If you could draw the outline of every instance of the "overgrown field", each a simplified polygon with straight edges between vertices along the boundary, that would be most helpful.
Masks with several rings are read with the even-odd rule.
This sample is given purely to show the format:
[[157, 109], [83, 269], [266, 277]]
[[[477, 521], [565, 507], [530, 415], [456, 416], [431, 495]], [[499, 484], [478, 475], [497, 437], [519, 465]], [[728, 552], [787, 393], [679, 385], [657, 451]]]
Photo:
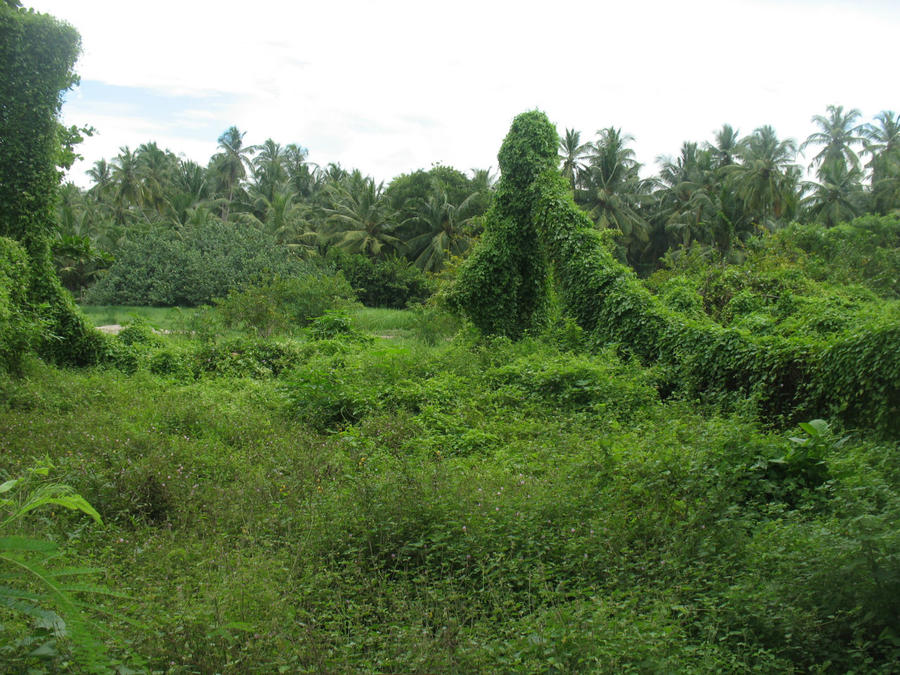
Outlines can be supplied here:
[[[69, 484], [102, 514], [103, 526], [80, 514], [46, 508], [19, 522], [17, 533], [54, 538], [64, 553], [50, 566], [91, 566], [103, 571], [87, 576], [118, 595], [81, 593], [108, 646], [104, 661], [156, 672], [628, 672], [819, 671], [893, 672], [900, 656], [897, 631], [900, 592], [899, 465], [896, 441], [832, 423], [773, 429], [756, 417], [751, 402], [722, 405], [667, 392], [658, 373], [612, 348], [589, 348], [581, 331], [566, 322], [525, 340], [486, 339], [421, 312], [383, 315], [368, 310], [354, 321], [334, 314], [290, 338], [237, 337], [216, 341], [181, 335], [155, 335], [139, 322], [112, 341], [116, 358], [106, 369], [62, 370], [29, 360], [23, 377], [0, 379], [0, 483], [49, 461], [49, 477], [31, 476], [31, 484], [54, 480]], [[0, 659], [7, 671], [82, 672], [48, 626], [35, 628], [28, 616], [5, 614]]]

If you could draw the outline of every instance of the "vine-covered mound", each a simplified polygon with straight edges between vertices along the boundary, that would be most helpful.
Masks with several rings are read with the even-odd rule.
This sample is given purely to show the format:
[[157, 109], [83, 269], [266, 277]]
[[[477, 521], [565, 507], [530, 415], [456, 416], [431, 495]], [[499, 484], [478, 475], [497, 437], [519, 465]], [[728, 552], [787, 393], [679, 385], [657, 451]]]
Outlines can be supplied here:
[[555, 138], [556, 130], [543, 113], [531, 111], [517, 117], [500, 151], [502, 176], [496, 203], [485, 219], [486, 236], [463, 268], [450, 300], [482, 330], [514, 336], [536, 323], [551, 275], [564, 311], [600, 343], [620, 343], [645, 362], [658, 364], [666, 387], [690, 394], [735, 392], [752, 396], [761, 415], [771, 420], [788, 422], [813, 415], [841, 416], [848, 424], [872, 427], [895, 437], [900, 429], [900, 324], [886, 320], [866, 325], [831, 342], [804, 338], [760, 337], [671, 309], [650, 293], [630, 269], [617, 262], [586, 214], [575, 205], [567, 182], [556, 169], [556, 148], [546, 139]]

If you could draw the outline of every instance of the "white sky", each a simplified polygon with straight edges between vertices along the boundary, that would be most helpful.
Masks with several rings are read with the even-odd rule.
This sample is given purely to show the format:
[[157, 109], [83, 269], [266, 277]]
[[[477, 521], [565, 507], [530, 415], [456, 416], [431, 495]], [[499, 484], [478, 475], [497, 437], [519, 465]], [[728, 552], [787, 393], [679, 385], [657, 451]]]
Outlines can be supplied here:
[[121, 146], [152, 141], [204, 164], [215, 151], [217, 136], [233, 123], [246, 132], [245, 143], [255, 144], [267, 139], [304, 145], [315, 163], [339, 162], [382, 180], [439, 162], [464, 170], [496, 166], [496, 153], [514, 115], [536, 107], [545, 111], [561, 134], [567, 126], [582, 131], [582, 141], [593, 140], [598, 128], [614, 125], [635, 137], [634, 150], [652, 174], [656, 155], [675, 155], [684, 140], [705, 141], [726, 121], [745, 133], [771, 123], [780, 135], [801, 141], [814, 130], [809, 118], [832, 103], [861, 109], [865, 122], [884, 109], [900, 110], [896, 49], [900, 27], [900, 3], [896, 0], [660, 0], [509, 2], [459, 0], [455, 2], [331, 0], [308, 2], [180, 0], [24, 0], [24, 4], [70, 22], [81, 32], [84, 52], [77, 68], [84, 85], [68, 95], [62, 116], [67, 124], [92, 124], [100, 133], [80, 146], [86, 160], [72, 169], [71, 179], [86, 186], [85, 170], [101, 157], [111, 160]]

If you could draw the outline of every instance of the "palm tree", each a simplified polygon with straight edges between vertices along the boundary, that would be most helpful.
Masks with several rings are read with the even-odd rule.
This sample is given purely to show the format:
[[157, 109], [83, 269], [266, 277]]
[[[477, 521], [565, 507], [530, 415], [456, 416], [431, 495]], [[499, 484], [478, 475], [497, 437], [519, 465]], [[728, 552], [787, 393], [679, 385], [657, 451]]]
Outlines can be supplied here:
[[272, 139], [267, 139], [264, 143], [257, 148], [258, 153], [252, 161], [253, 176], [255, 184], [255, 190], [271, 202], [280, 186], [289, 179], [285, 164], [287, 160], [285, 149]]
[[144, 205], [154, 208], [158, 214], [162, 213], [166, 200], [166, 194], [171, 190], [171, 180], [178, 163], [177, 158], [171, 153], [160, 149], [155, 142], [140, 145], [135, 153], [138, 164], [138, 171], [142, 186], [142, 198]]
[[862, 134], [863, 126], [854, 124], [861, 114], [859, 110], [853, 108], [844, 114], [842, 106], [828, 105], [827, 110], [827, 116], [817, 115], [813, 116], [812, 120], [821, 130], [810, 135], [800, 147], [801, 152], [811, 144], [823, 146], [822, 150], [812, 159], [812, 165], [822, 167], [827, 164], [839, 163], [849, 168], [859, 168], [859, 159], [852, 146], [862, 142], [864, 138]]
[[559, 156], [561, 163], [560, 170], [563, 176], [569, 180], [574, 192], [580, 174], [584, 171], [585, 167], [583, 161], [587, 156], [592, 147], [590, 143], [580, 144], [580, 132], [570, 129], [566, 129], [565, 136], [561, 136], [559, 140]]
[[863, 131], [866, 152], [872, 157], [868, 165], [871, 171], [871, 181], [874, 211], [883, 214], [900, 207], [900, 116], [892, 111], [882, 111], [875, 119], [879, 123], [866, 125]]
[[404, 247], [403, 242], [391, 234], [397, 226], [392, 220], [393, 214], [387, 201], [383, 196], [383, 184], [376, 185], [371, 177], [363, 177], [357, 170], [343, 179], [329, 184], [325, 188], [332, 207], [324, 209], [327, 219], [329, 242], [340, 248], [349, 252], [381, 257], [392, 251], [401, 251]]
[[[717, 187], [717, 163], [715, 150], [711, 148], [701, 150], [696, 142], [684, 142], [679, 155], [675, 160], [663, 157], [658, 158], [662, 165], [657, 183], [662, 189], [658, 193], [659, 215], [664, 223], [666, 232], [678, 244], [686, 246], [695, 241], [706, 243], [721, 239], [713, 230], [717, 222], [717, 214], [721, 211]], [[723, 161], [720, 154], [718, 161]]]
[[92, 179], [93, 185], [87, 192], [98, 201], [103, 201], [112, 188], [114, 183], [112, 172], [113, 167], [104, 159], [100, 159], [95, 162], [93, 167], [85, 172]]
[[[309, 218], [311, 211], [309, 206], [295, 200], [295, 194], [287, 190], [279, 189], [274, 192], [271, 200], [261, 194], [258, 195], [252, 212], [239, 214], [237, 218], [241, 221], [252, 225], [269, 234], [278, 242], [300, 257], [306, 257], [314, 251], [320, 237], [313, 227]], [[262, 213], [261, 218], [255, 213]]]
[[138, 158], [127, 146], [120, 147], [120, 153], [113, 161], [112, 177], [116, 187], [115, 198], [115, 220], [117, 224], [124, 225], [128, 214], [134, 209], [140, 209], [143, 197], [143, 189], [140, 178]]
[[172, 178], [172, 186], [174, 190], [190, 195], [195, 202], [200, 202], [209, 199], [211, 195], [208, 175], [206, 169], [195, 162], [188, 160], [180, 161]]
[[774, 226], [781, 219], [791, 217], [797, 202], [797, 189], [800, 173], [794, 161], [796, 154], [796, 144], [792, 139], [779, 140], [773, 128], [768, 125], [755, 130], [753, 134], [742, 141], [741, 163], [725, 168], [726, 173], [733, 181], [736, 193], [743, 205], [744, 211], [751, 222], [768, 227]]
[[314, 164], [307, 162], [308, 150], [296, 144], [288, 144], [284, 150], [284, 166], [289, 186], [294, 193], [305, 199], [311, 199], [321, 186], [318, 176], [318, 167]]
[[862, 212], [863, 192], [861, 182], [861, 170], [857, 168], [848, 168], [841, 162], [825, 163], [820, 172], [820, 182], [804, 184], [811, 193], [801, 201], [806, 208], [809, 219], [823, 224], [827, 227], [831, 227], [839, 223], [851, 220]]
[[440, 271], [444, 264], [450, 257], [463, 255], [471, 245], [472, 240], [467, 228], [476, 214], [480, 192], [473, 192], [457, 206], [449, 202], [445, 191], [438, 190], [420, 202], [416, 215], [409, 219], [419, 233], [406, 241], [406, 245], [415, 265], [424, 271], [435, 273]]
[[578, 196], [581, 203], [588, 211], [598, 228], [604, 229], [608, 228], [615, 229], [622, 233], [622, 242], [631, 257], [637, 256], [649, 240], [649, 224], [639, 210], [649, 195], [648, 184], [639, 177], [640, 164], [634, 159], [634, 152], [626, 146], [634, 138], [613, 127], [598, 130], [599, 139], [590, 146], [589, 164], [582, 174], [583, 189]]
[[720, 168], [734, 164], [738, 155], [740, 154], [740, 143], [738, 130], [734, 129], [728, 124], [724, 124], [721, 129], [716, 132], [715, 137], [715, 142], [711, 144], [706, 144], [706, 148], [711, 152], [716, 168]]
[[497, 181], [497, 177], [490, 167], [486, 169], [471, 169], [472, 177], [470, 180], [473, 190], [477, 192], [488, 192], [493, 190]]
[[196, 221], [195, 214], [201, 208], [206, 209], [213, 206], [208, 178], [206, 169], [191, 160], [184, 160], [178, 162], [173, 172], [164, 207], [165, 217], [177, 226], [182, 227]]
[[213, 157], [211, 163], [221, 183], [226, 201], [224, 205], [222, 218], [227, 221], [231, 204], [235, 195], [235, 191], [246, 176], [251, 164], [250, 156], [255, 150], [254, 146], [245, 146], [242, 141], [247, 132], [240, 132], [236, 126], [231, 126], [219, 137], [218, 142], [221, 152]]
[[900, 152], [900, 115], [891, 111], [883, 111], [874, 118], [879, 124], [868, 124], [861, 128], [866, 152], [872, 156], [873, 162], [879, 157], [886, 155], [892, 156]]

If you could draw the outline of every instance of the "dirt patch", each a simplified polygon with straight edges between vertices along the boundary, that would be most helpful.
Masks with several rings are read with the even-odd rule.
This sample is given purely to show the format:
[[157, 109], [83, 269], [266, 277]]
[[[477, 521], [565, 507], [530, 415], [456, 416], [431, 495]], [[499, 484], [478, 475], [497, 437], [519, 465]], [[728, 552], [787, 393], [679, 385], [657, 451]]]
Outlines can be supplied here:
[[[109, 334], [113, 335], [117, 335], [123, 328], [123, 326], [119, 324], [111, 324], [97, 327], [97, 330]], [[163, 330], [151, 329], [152, 332], [156, 334], [169, 334], [173, 331]]]

